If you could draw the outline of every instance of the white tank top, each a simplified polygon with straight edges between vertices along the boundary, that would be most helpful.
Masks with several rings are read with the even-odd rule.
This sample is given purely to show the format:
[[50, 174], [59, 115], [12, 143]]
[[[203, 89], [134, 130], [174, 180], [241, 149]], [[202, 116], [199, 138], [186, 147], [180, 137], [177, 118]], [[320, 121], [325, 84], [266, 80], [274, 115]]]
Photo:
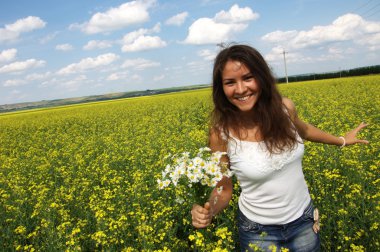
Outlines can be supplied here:
[[230, 167], [238, 179], [241, 189], [241, 193], [239, 199], [239, 207], [241, 212], [249, 219], [255, 222], [266, 225], [275, 224], [285, 224], [297, 219], [303, 214], [304, 210], [310, 202], [310, 197], [309, 193], [302, 169], [302, 159], [304, 151], [304, 145], [301, 138], [298, 135], [298, 140], [302, 143], [297, 143], [294, 149], [283, 152], [279, 154], [270, 154], [263, 142], [258, 142], [244, 141], [234, 138], [228, 140], [228, 145], [227, 150], [230, 161]]

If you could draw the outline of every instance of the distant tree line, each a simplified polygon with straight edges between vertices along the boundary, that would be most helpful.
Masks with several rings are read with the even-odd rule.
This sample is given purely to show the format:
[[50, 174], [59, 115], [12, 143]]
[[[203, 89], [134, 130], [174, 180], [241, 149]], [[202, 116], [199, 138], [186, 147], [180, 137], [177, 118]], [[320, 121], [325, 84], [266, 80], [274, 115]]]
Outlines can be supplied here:
[[[306, 74], [300, 75], [288, 76], [288, 81], [291, 82], [305, 81], [312, 80], [316, 80], [334, 78], [346, 77], [355, 76], [359, 76], [373, 74], [379, 74], [380, 72], [380, 65], [377, 65], [373, 66], [369, 66], [351, 69], [349, 70], [344, 70], [332, 72], [320, 73], [316, 73]], [[278, 83], [286, 83], [286, 77], [282, 77], [277, 79]]]

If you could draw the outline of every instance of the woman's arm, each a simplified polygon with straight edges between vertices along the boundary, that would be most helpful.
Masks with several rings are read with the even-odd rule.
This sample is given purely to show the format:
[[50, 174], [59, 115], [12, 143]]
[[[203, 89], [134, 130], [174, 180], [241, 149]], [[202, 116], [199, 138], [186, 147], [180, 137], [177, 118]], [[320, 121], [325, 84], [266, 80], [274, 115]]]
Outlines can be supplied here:
[[[204, 228], [208, 226], [211, 222], [213, 217], [227, 207], [232, 196], [232, 178], [223, 177], [223, 179], [218, 183], [216, 187], [212, 192], [209, 201], [203, 206], [197, 205], [199, 204], [194, 204], [191, 211], [192, 217], [192, 225], [197, 228]], [[221, 188], [219, 193], [217, 192], [218, 188]]]
[[362, 129], [368, 125], [363, 122], [358, 126], [354, 129], [348, 132], [343, 136], [338, 137], [330, 134], [319, 129], [303, 121], [298, 117], [296, 109], [294, 104], [291, 100], [287, 98], [283, 98], [283, 103], [286, 107], [290, 115], [292, 121], [297, 129], [298, 132], [302, 138], [309, 141], [322, 143], [341, 146], [354, 144], [361, 143], [368, 144], [368, 140], [357, 139], [356, 134]]
[[[208, 226], [211, 222], [213, 217], [225, 208], [227, 207], [232, 197], [233, 187], [232, 178], [224, 177], [217, 184], [211, 194], [208, 202], [206, 202], [204, 206], [194, 204], [191, 211], [192, 217], [192, 225], [197, 228], [204, 228]], [[221, 137], [217, 135], [215, 131], [210, 131], [209, 144], [212, 152], [220, 151], [222, 152], [226, 152], [226, 147]], [[228, 156], [223, 156], [220, 162], [224, 162], [228, 164]]]

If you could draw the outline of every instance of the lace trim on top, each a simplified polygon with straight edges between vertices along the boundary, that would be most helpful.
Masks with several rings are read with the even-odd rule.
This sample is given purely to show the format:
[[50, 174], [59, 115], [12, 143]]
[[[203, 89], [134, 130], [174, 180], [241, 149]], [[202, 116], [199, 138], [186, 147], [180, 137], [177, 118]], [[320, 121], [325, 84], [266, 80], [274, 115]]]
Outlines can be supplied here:
[[258, 142], [246, 141], [238, 139], [232, 136], [228, 140], [228, 145], [227, 150], [229, 158], [230, 158], [231, 166], [235, 163], [242, 162], [246, 162], [250, 163], [252, 167], [256, 167], [254, 169], [263, 173], [267, 173], [273, 171], [280, 170], [287, 164], [293, 161], [303, 155], [304, 147], [303, 143], [301, 138], [297, 134], [297, 140], [299, 141], [293, 149], [284, 151], [278, 154], [272, 154], [268, 151], [264, 142], [262, 141]]

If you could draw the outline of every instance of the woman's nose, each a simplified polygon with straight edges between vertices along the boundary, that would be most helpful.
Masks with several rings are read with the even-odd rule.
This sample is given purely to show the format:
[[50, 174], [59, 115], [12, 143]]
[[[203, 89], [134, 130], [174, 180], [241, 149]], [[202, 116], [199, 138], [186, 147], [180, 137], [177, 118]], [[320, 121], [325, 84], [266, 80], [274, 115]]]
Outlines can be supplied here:
[[247, 90], [247, 88], [243, 82], [242, 81], [238, 81], [240, 82], [237, 82], [236, 91], [236, 93], [242, 94], [243, 93]]

